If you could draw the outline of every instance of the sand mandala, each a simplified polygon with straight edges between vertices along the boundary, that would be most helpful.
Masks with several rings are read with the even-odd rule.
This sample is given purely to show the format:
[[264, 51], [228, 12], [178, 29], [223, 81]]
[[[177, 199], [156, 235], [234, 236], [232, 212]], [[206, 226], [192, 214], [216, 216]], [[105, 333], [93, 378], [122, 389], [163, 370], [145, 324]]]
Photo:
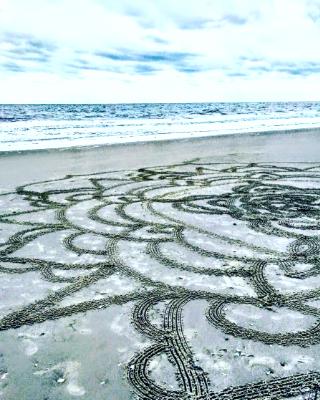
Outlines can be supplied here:
[[[246, 164], [236, 165], [205, 163], [198, 159], [176, 165], [83, 175], [70, 175], [65, 178], [34, 183], [19, 187], [13, 192], [0, 194], [0, 272], [3, 279], [19, 278], [22, 282], [24, 275], [33, 273], [41, 284], [36, 294], [24, 296], [21, 304], [14, 298], [2, 307], [1, 330], [15, 329], [111, 306], [130, 304], [133, 329], [148, 340], [148, 344], [126, 363], [126, 378], [137, 399], [179, 399], [317, 399], [320, 380], [320, 323], [320, 264], [319, 260], [320, 236], [320, 166], [313, 164]], [[6, 295], [10, 299], [10, 286]]]

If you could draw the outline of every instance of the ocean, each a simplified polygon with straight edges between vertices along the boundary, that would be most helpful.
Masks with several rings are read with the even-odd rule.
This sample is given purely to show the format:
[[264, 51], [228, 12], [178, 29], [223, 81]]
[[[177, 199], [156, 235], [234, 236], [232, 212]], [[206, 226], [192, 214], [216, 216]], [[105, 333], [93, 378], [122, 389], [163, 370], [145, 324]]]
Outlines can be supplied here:
[[85, 146], [143, 141], [201, 137], [234, 134], [316, 128], [320, 127], [320, 102], [260, 102], [258, 103], [193, 103], [173, 104], [169, 103], [155, 104], [89, 104], [75, 105], [71, 104], [61, 105], [0, 105], [0, 151], [17, 151]]

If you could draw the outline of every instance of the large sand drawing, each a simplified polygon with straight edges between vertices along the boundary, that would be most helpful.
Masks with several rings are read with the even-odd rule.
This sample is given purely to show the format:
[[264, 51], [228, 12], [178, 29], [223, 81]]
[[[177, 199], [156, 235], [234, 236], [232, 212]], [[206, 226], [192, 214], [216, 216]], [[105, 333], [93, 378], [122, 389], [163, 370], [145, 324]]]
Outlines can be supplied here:
[[[311, 363], [295, 365], [286, 361], [292, 349], [302, 354], [320, 351], [320, 261], [320, 167], [315, 164], [245, 164], [235, 165], [207, 163], [199, 159], [176, 165], [73, 176], [25, 185], [0, 196], [1, 217], [0, 268], [2, 275], [19, 276], [33, 272], [39, 274], [49, 290], [10, 308], [0, 319], [0, 330], [14, 329], [110, 306], [128, 303], [132, 304], [132, 323], [136, 331], [148, 338], [150, 344], [127, 362], [126, 376], [136, 396], [141, 399], [280, 399], [308, 395], [316, 396], [320, 382], [320, 363], [317, 356]], [[261, 352], [267, 357], [272, 353], [274, 361], [267, 376], [253, 375], [239, 379], [235, 377], [243, 372], [240, 361], [253, 368]], [[152, 361], [161, 356], [168, 367], [161, 380], [152, 370]], [[100, 284], [106, 290], [103, 296], [81, 299], [81, 294]], [[186, 326], [194, 315], [202, 321], [192, 334]], [[222, 354], [210, 353], [204, 363], [204, 349], [218, 344]], [[219, 373], [225, 367], [229, 381], [227, 387]], [[78, 302], [68, 303], [77, 294]]]

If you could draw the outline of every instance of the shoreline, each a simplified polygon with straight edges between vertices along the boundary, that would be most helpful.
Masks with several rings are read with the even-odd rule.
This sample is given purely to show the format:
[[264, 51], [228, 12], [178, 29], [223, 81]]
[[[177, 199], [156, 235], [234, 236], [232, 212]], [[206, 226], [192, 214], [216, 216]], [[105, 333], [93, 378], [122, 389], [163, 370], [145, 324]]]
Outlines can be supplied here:
[[[15, 154], [48, 152], [79, 151], [108, 147], [120, 146], [141, 145], [149, 143], [164, 143], [164, 144], [172, 142], [195, 141], [213, 138], [236, 137], [247, 137], [280, 134], [286, 135], [294, 133], [320, 133], [320, 127], [312, 127], [308, 128], [284, 129], [246, 132], [240, 132], [220, 133], [216, 134], [212, 132], [204, 135], [174, 136], [174, 134], [165, 134], [161, 137], [159, 133], [157, 136], [136, 136], [131, 140], [127, 140], [108, 142], [103, 142], [94, 144], [72, 145], [60, 147], [51, 147], [15, 150], [0, 150], [0, 157]], [[169, 138], [164, 136], [169, 136]]]
[[41, 150], [35, 151], [11, 152], [0, 155], [0, 192], [6, 192], [26, 183], [61, 177], [70, 174], [84, 174], [116, 170], [124, 170], [184, 162], [188, 160], [199, 158], [216, 163], [250, 163], [254, 162], [267, 163], [299, 163], [320, 162], [320, 129], [271, 133], [232, 135], [226, 135], [178, 140], [174, 140], [147, 142], [140, 142], [103, 146]]

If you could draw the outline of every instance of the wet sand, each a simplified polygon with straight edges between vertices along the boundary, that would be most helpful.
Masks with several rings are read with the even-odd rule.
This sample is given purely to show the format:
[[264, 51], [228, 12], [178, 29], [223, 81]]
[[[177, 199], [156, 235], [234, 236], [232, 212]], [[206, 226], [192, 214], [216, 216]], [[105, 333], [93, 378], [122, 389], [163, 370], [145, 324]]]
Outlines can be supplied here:
[[320, 279], [318, 275], [320, 240], [320, 131], [251, 135], [205, 139], [2, 155], [0, 163], [0, 399], [10, 400], [135, 399], [253, 400], [258, 398], [295, 399], [315, 398], [320, 384]]
[[110, 170], [121, 169], [137, 168], [181, 162], [199, 157], [208, 159], [213, 162], [317, 162], [320, 158], [320, 130], [312, 129], [301, 132], [287, 132], [256, 134], [246, 134], [208, 138], [143, 143], [60, 150], [38, 151], [20, 153], [0, 153], [0, 176], [1, 190], [15, 187], [26, 181], [49, 179], [55, 177], [61, 177], [67, 174], [91, 173]]

